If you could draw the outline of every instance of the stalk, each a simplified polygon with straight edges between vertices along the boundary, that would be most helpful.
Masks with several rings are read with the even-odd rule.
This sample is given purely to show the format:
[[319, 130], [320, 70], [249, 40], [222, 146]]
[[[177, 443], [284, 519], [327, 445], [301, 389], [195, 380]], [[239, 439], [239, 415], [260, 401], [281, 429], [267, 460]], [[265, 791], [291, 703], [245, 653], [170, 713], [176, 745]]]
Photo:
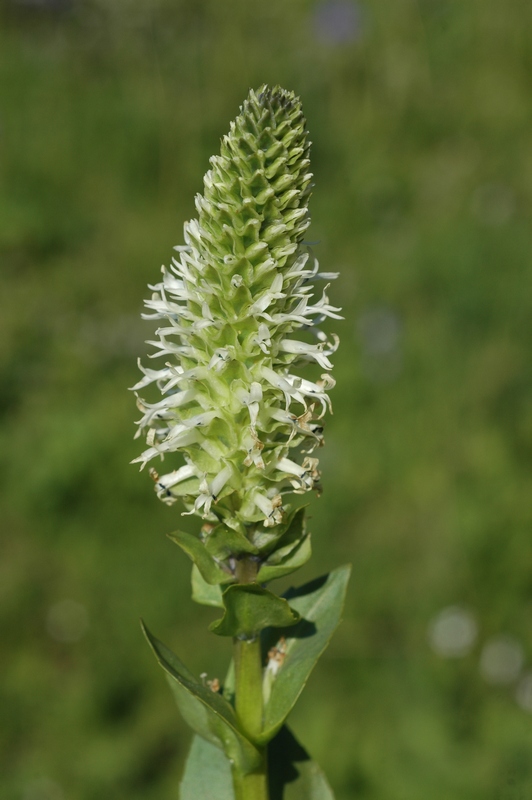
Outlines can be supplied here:
[[233, 783], [235, 800], [269, 800], [269, 796], [267, 784], [266, 765], [262, 773], [254, 773], [246, 775], [240, 775], [233, 771]]
[[[261, 733], [263, 726], [263, 679], [261, 646], [260, 635], [250, 639], [234, 638], [235, 684], [235, 708], [238, 720], [243, 730], [253, 742]], [[262, 763], [257, 771], [247, 775], [239, 774], [237, 770], [233, 770], [233, 780], [236, 800], [268, 800], [267, 751], [264, 746]], [[238, 563], [236, 573], [239, 583], [250, 583], [256, 581], [257, 571], [257, 563], [255, 559], [245, 556]]]
[[236, 708], [237, 716], [242, 727], [252, 741], [256, 739], [262, 731], [263, 715], [262, 680], [262, 672], [260, 638], [258, 637], [252, 641], [235, 639], [234, 646], [236, 677]]
[[[260, 636], [253, 640], [234, 640], [234, 648], [236, 679], [236, 709], [237, 717], [243, 730], [252, 741], [262, 732], [263, 718], [262, 667]], [[237, 770], [233, 770], [233, 779], [235, 794], [235, 800], [269, 800], [267, 768], [267, 748], [262, 748], [263, 758], [262, 763], [256, 771], [247, 775], [240, 774]]]

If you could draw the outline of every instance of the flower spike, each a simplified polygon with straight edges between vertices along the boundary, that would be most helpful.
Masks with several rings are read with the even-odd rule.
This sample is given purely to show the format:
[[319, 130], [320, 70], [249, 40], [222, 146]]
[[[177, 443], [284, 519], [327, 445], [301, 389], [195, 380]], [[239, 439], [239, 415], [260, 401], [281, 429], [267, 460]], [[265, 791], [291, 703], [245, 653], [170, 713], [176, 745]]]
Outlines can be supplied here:
[[[170, 268], [163, 268], [161, 281], [152, 287], [143, 318], [159, 320], [152, 358], [162, 358], [165, 364], [157, 369], [140, 366], [143, 376], [133, 388], [138, 393], [154, 383], [161, 394], [154, 403], [138, 398], [141, 417], [137, 434], [146, 434], [147, 448], [135, 461], [143, 466], [154, 459], [168, 457], [170, 471], [160, 477], [152, 470], [158, 497], [165, 503], [183, 502], [185, 511], [244, 534], [251, 542], [260, 530], [280, 528], [288, 518], [285, 496], [319, 489], [318, 458], [308, 456], [323, 440], [321, 419], [330, 405], [328, 391], [333, 385], [330, 357], [338, 346], [337, 336], [327, 337], [318, 327], [325, 318], [341, 319], [339, 309], [328, 303], [327, 286], [313, 297], [313, 281], [335, 279], [336, 273], [322, 273], [304, 238], [310, 221], [308, 206], [312, 183], [309, 168], [309, 143], [300, 101], [292, 92], [265, 86], [249, 93], [204, 178], [204, 191], [195, 198], [197, 217], [184, 225], [184, 245], [177, 246]], [[326, 372], [319, 381], [301, 377], [298, 373], [314, 363]]]

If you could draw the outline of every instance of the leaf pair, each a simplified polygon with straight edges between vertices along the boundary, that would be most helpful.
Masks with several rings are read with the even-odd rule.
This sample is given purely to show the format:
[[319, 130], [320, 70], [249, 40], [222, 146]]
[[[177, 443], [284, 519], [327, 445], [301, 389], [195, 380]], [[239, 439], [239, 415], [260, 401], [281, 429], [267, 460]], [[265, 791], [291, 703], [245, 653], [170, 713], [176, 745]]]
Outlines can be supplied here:
[[259, 751], [240, 730], [233, 707], [218, 693], [198, 682], [192, 674], [170, 650], [150, 633], [142, 622], [144, 633], [159, 663], [166, 673], [180, 711], [187, 724], [201, 737], [223, 751], [228, 759], [232, 761], [237, 769], [244, 774], [251, 772], [261, 764], [262, 756]]
[[[209, 591], [208, 587], [232, 583], [235, 579], [231, 565], [245, 555], [255, 557], [259, 565], [256, 583], [263, 583], [289, 574], [307, 562], [311, 555], [310, 535], [305, 530], [305, 508], [300, 508], [291, 515], [280, 536], [272, 537], [272, 533], [260, 533], [255, 536], [255, 542], [251, 542], [244, 535], [219, 524], [202, 539], [183, 531], [179, 531], [169, 534], [169, 538], [181, 547], [194, 563], [193, 572], [193, 586], [197, 583], [197, 590], [192, 597], [202, 604], [223, 606], [220, 589]], [[202, 582], [208, 585], [203, 587]]]
[[282, 628], [294, 625], [301, 619], [298, 612], [293, 610], [285, 599], [279, 597], [256, 583], [249, 584], [233, 584], [224, 591], [222, 599], [225, 610], [224, 616], [210, 625], [209, 629], [217, 635], [241, 638], [254, 638], [267, 627]]
[[225, 616], [212, 627], [223, 635], [246, 635], [251, 624], [256, 627], [259, 612], [263, 614], [263, 652], [268, 653], [271, 647], [279, 643], [280, 635], [284, 637], [283, 662], [277, 670], [266, 667], [263, 687], [265, 696], [263, 733], [252, 743], [241, 730], [232, 705], [226, 698], [235, 695], [230, 676], [222, 696], [197, 681], [175, 655], [143, 627], [146, 636], [159, 662], [167, 674], [179, 708], [185, 720], [199, 736], [221, 749], [242, 773], [246, 774], [257, 767], [261, 759], [259, 748], [271, 741], [280, 730], [302, 691], [314, 666], [327, 645], [340, 620], [350, 570], [350, 566], [344, 566], [297, 589], [290, 590], [284, 598], [279, 598], [254, 584], [230, 586], [224, 595], [227, 603]]
[[[273, 627], [264, 630], [262, 647], [263, 653], [269, 653], [282, 642], [281, 665], [276, 669], [275, 650], [264, 675], [263, 687], [264, 701], [264, 719], [262, 735], [257, 739], [258, 744], [264, 744], [271, 740], [281, 728], [304, 688], [315, 665], [327, 646], [340, 621], [351, 568], [349, 564], [335, 570], [296, 589], [290, 589], [284, 597], [292, 612], [299, 616], [299, 621], [290, 627], [279, 630]], [[233, 689], [230, 669], [225, 689], [226, 696], [232, 696]]]
[[[298, 589], [292, 589], [282, 598], [255, 583], [230, 585], [220, 597], [225, 611], [224, 616], [210, 625], [210, 630], [218, 635], [242, 638], [253, 638], [266, 629], [292, 628], [286, 634], [287, 645], [283, 655], [283, 675], [297, 676], [306, 670], [310, 671], [325, 648], [339, 621], [350, 571], [350, 567], [342, 567]], [[280, 638], [272, 633], [265, 653]]]

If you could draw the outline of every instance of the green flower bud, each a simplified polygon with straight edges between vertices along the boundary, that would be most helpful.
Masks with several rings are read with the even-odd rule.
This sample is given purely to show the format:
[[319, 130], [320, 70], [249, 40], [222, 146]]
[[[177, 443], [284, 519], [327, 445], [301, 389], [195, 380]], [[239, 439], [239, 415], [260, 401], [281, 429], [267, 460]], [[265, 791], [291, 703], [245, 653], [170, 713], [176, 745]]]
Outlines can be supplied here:
[[[339, 320], [338, 309], [330, 305], [325, 288], [316, 300], [312, 281], [334, 279], [335, 273], [322, 273], [303, 238], [309, 223], [308, 203], [311, 187], [308, 137], [299, 99], [292, 92], [263, 86], [257, 93], [251, 91], [221, 145], [221, 155], [210, 158], [211, 168], [204, 177], [204, 194], [196, 196], [198, 218], [184, 224], [185, 245], [176, 247], [177, 255], [146, 303], [149, 313], [142, 316], [163, 321], [153, 345], [165, 366], [155, 370], [140, 367], [144, 376], [133, 388], [136, 392], [155, 382], [163, 398], [151, 403], [138, 397], [141, 414], [137, 435], [147, 431], [147, 449], [135, 461], [143, 466], [154, 458], [181, 453], [181, 466], [161, 476], [151, 470], [158, 496], [168, 504], [180, 498], [189, 514], [196, 514], [213, 523], [221, 523], [254, 541], [265, 528], [286, 529], [285, 495], [319, 489], [318, 459], [311, 454], [323, 441], [321, 419], [330, 405], [328, 391], [334, 384], [329, 357], [337, 348], [337, 336], [329, 340], [318, 326], [328, 316]], [[298, 370], [315, 362], [326, 372], [316, 381], [300, 377]]]

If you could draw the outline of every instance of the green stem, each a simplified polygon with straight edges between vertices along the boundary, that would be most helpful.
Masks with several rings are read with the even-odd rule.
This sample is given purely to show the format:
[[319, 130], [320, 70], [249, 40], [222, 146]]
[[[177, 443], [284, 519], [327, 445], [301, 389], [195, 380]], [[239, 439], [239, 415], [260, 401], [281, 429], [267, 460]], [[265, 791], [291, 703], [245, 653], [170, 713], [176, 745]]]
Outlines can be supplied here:
[[[234, 639], [235, 683], [235, 702], [236, 714], [242, 729], [252, 741], [262, 733], [263, 721], [262, 659], [260, 637], [250, 640]], [[252, 773], [244, 775], [233, 769], [233, 780], [235, 800], [269, 800], [267, 768], [267, 747], [258, 747], [263, 755], [261, 765]], [[256, 580], [258, 562], [252, 557], [245, 557], [238, 562], [236, 571], [237, 579], [240, 583], [250, 583]]]
[[235, 800], [269, 800], [268, 784], [266, 766], [266, 758], [264, 769], [247, 775], [242, 775], [233, 770], [233, 783]]
[[[235, 686], [236, 694], [235, 703], [237, 717], [243, 730], [253, 742], [262, 732], [263, 720], [262, 665], [260, 637], [253, 640], [234, 640], [235, 670]], [[266, 747], [260, 749], [263, 754], [262, 764], [253, 773], [246, 775], [239, 774], [237, 770], [233, 770], [233, 779], [235, 794], [235, 800], [269, 800], [267, 769]]]
[[234, 643], [235, 651], [235, 701], [237, 717], [244, 731], [252, 741], [262, 733], [263, 717], [261, 646], [259, 636], [253, 640], [242, 640], [236, 639]]

